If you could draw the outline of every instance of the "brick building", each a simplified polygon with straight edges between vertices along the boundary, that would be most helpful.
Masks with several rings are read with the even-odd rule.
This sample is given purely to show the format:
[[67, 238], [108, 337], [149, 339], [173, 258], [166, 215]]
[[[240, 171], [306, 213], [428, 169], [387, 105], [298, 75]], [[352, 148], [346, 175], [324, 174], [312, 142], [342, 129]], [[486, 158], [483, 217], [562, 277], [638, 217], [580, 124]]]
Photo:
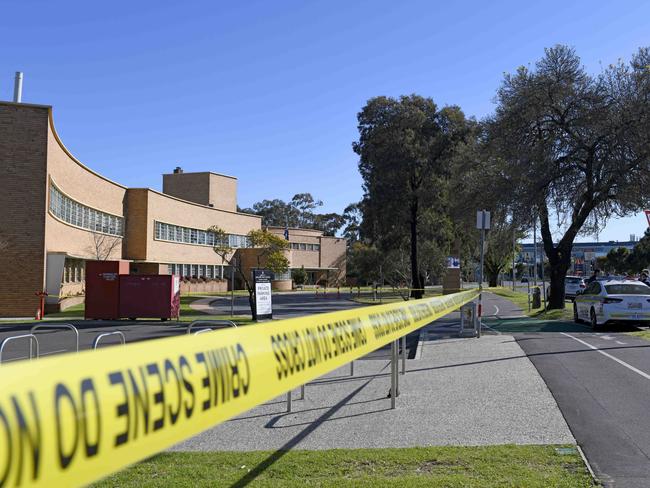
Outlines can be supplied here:
[[284, 277], [289, 279], [291, 270], [300, 268], [304, 266], [307, 276], [306, 284], [314, 284], [321, 283], [330, 285], [341, 284], [345, 281], [346, 269], [346, 240], [341, 238], [326, 236], [320, 231], [311, 229], [275, 227], [266, 227], [271, 233], [286, 237], [285, 231], [288, 235], [290, 244], [290, 251], [288, 256], [290, 264], [290, 269]]
[[[247, 244], [246, 233], [261, 228], [261, 217], [237, 212], [237, 178], [207, 172], [185, 173], [179, 168], [163, 176], [163, 193], [147, 188], [127, 188], [96, 173], [76, 159], [61, 142], [55, 130], [51, 106], [4, 102], [0, 102], [0, 259], [0, 317], [32, 316], [39, 305], [36, 291], [47, 291], [49, 305], [55, 306], [65, 297], [78, 296], [81, 301], [84, 290], [84, 261], [90, 259], [126, 259], [131, 261], [131, 271], [137, 273], [170, 273], [213, 280], [230, 276], [230, 270], [211, 248], [215, 236], [205, 230], [216, 224], [225, 231], [233, 248], [242, 250]], [[341, 246], [338, 239], [314, 236], [304, 241], [319, 243], [318, 267], [327, 267], [339, 260], [338, 271], [345, 269], [345, 245]], [[299, 246], [289, 254], [292, 266], [307, 268], [317, 261]], [[299, 230], [310, 235], [319, 232]]]

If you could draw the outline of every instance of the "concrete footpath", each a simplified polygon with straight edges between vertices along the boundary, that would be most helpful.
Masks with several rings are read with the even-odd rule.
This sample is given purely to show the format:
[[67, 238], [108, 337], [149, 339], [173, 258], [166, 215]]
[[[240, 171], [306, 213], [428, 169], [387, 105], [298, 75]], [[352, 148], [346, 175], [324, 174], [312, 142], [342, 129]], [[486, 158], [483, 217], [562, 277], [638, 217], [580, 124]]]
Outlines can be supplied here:
[[[173, 450], [220, 450], [243, 451], [255, 450], [396, 447], [442, 445], [541, 444], [575, 442], [552, 396], [536, 370], [511, 335], [485, 335], [480, 339], [441, 339], [433, 324], [422, 329], [420, 344], [415, 358], [407, 361], [407, 372], [405, 376], [400, 375], [400, 393], [395, 410], [391, 410], [387, 395], [390, 387], [389, 364], [385, 359], [358, 360], [355, 364], [355, 376], [350, 378], [348, 365], [306, 385], [306, 399], [298, 401], [299, 391], [294, 392], [293, 412], [286, 413], [285, 396], [278, 398], [175, 446]], [[448, 321], [456, 322], [454, 315]]]

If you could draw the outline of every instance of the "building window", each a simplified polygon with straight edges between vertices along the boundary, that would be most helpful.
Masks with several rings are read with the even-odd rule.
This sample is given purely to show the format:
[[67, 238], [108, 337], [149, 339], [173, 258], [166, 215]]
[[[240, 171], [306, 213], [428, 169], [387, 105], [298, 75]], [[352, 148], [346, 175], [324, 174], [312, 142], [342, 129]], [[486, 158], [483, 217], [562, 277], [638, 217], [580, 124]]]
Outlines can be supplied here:
[[275, 280], [290, 280], [291, 278], [291, 271], [289, 270], [285, 272], [279, 272], [281, 273], [275, 272], [273, 273], [274, 279]]
[[219, 279], [219, 270], [222, 266], [216, 265], [190, 264], [168, 264], [170, 274], [178, 275], [187, 278], [194, 278]]
[[80, 283], [84, 281], [84, 261], [79, 259], [70, 258], [66, 258], [64, 262], [63, 275], [62, 279], [63, 283]]
[[123, 217], [113, 215], [93, 209], [71, 199], [65, 195], [55, 186], [51, 182], [50, 187], [50, 193], [49, 210], [52, 215], [65, 222], [74, 226], [95, 232], [118, 236], [123, 236]]
[[313, 251], [319, 251], [320, 249], [320, 244], [295, 243], [291, 243], [290, 247], [294, 250]]
[[[185, 244], [202, 245], [213, 247], [216, 241], [215, 234], [204, 230], [173, 225], [155, 221], [154, 224], [154, 235], [156, 240], [160, 240], [172, 242], [177, 242]], [[248, 237], [244, 235], [231, 234], [227, 234], [228, 245], [233, 248], [243, 248], [250, 247]]]

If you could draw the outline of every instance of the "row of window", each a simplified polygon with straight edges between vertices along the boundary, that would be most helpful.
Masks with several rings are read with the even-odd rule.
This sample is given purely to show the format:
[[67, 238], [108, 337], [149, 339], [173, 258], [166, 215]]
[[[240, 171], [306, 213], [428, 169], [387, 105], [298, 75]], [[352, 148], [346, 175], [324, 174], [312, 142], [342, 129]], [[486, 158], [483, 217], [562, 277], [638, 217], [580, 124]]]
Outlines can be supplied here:
[[93, 209], [71, 199], [59, 191], [52, 183], [50, 186], [50, 199], [49, 208], [51, 213], [58, 218], [68, 223], [91, 231], [118, 236], [124, 236], [124, 218]]
[[[189, 228], [155, 221], [155, 239], [190, 244], [214, 246], [216, 238], [214, 233], [199, 229], [193, 228]], [[228, 246], [234, 248], [243, 248], [250, 247], [247, 236], [243, 235], [228, 234]]]
[[295, 243], [291, 243], [291, 249], [297, 250], [310, 251], [319, 251], [320, 249], [320, 244]]
[[212, 279], [217, 278], [226, 278], [230, 277], [230, 270], [228, 266], [212, 265], [180, 264], [169, 264], [169, 274], [178, 275], [183, 277], [202, 278]]
[[84, 281], [85, 277], [85, 268], [83, 260], [66, 258], [64, 264], [63, 275], [62, 279], [63, 283], [78, 283]]

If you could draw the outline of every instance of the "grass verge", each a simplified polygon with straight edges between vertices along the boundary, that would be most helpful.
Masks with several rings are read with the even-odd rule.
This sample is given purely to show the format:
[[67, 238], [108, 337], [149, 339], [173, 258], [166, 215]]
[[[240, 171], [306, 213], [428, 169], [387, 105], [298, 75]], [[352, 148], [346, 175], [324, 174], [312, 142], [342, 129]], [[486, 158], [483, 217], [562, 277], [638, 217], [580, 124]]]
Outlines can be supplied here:
[[565, 309], [545, 310], [542, 308], [528, 310], [528, 295], [526, 292], [514, 291], [508, 288], [502, 287], [492, 287], [485, 289], [488, 291], [509, 300], [522, 309], [523, 313], [531, 317], [546, 320], [573, 320], [573, 312], [570, 304], [567, 302]]
[[191, 487], [242, 486], [254, 481], [253, 486], [266, 487], [348, 487], [404, 486], [413, 487], [497, 487], [512, 486], [533, 488], [540, 487], [596, 487], [574, 446], [505, 446], [396, 448], [382, 449], [339, 449], [315, 451], [245, 452], [176, 452], [159, 454], [93, 485], [97, 487], [155, 487], [160, 486]]
[[627, 332], [628, 335], [639, 337], [646, 340], [650, 341], [650, 329], [646, 330], [642, 330], [630, 332]]
[[[203, 295], [191, 296], [183, 295], [180, 298], [181, 311], [180, 318], [180, 322], [189, 322], [200, 319], [207, 320], [230, 320], [234, 322], [238, 325], [245, 325], [253, 322], [251, 315], [236, 315], [234, 318], [229, 315], [209, 315], [193, 309], [189, 306], [193, 302], [200, 299]], [[63, 311], [46, 315], [44, 321], [72, 319], [70, 320], [84, 320], [84, 303], [69, 308]], [[37, 323], [39, 322], [30, 318], [29, 320], [12, 320], [10, 324]]]

